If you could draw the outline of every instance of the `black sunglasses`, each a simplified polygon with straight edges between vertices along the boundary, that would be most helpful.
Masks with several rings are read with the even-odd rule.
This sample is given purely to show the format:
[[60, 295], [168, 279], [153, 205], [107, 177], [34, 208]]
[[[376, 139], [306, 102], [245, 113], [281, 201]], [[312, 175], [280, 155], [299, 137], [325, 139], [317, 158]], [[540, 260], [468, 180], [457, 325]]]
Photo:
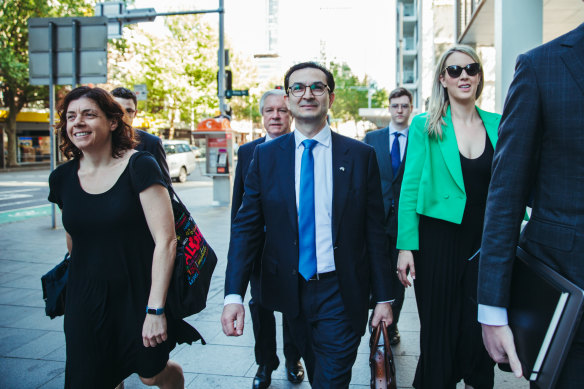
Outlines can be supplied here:
[[461, 76], [463, 70], [465, 70], [468, 76], [473, 76], [477, 75], [480, 71], [481, 67], [479, 63], [472, 63], [463, 67], [456, 65], [447, 66], [445, 69], [448, 73], [451, 78], [457, 78]]

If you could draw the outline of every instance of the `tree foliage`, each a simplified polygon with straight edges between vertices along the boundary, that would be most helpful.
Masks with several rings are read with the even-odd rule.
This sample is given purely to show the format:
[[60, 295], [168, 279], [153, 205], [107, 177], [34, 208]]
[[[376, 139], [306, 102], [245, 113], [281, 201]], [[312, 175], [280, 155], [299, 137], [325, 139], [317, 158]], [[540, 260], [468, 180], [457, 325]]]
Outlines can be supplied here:
[[46, 100], [48, 88], [32, 86], [29, 82], [28, 63], [28, 28], [27, 23], [29, 18], [44, 17], [58, 17], [88, 15], [93, 14], [93, 1], [79, 0], [65, 0], [48, 2], [44, 0], [5, 0], [0, 2], [0, 90], [2, 94], [3, 105], [8, 108], [8, 113], [5, 126], [8, 137], [8, 166], [16, 166], [16, 116], [26, 104], [41, 100]]
[[351, 67], [345, 63], [340, 63], [330, 62], [328, 68], [333, 74], [335, 81], [335, 100], [331, 109], [333, 117], [337, 119], [360, 121], [361, 119], [358, 113], [360, 108], [368, 108], [368, 93], [370, 88], [372, 93], [371, 104], [371, 108], [378, 108], [387, 106], [387, 91], [380, 89], [365, 76], [362, 80], [352, 73]]
[[218, 109], [216, 72], [217, 68], [217, 33], [197, 15], [184, 16], [165, 18], [167, 30], [162, 36], [149, 31], [148, 24], [140, 25], [130, 31], [123, 44], [110, 46], [110, 83], [131, 88], [136, 84], [146, 84], [148, 92], [148, 101], [138, 103], [143, 117], [170, 128], [171, 136], [177, 123], [186, 123], [194, 125], [206, 117], [213, 116]]

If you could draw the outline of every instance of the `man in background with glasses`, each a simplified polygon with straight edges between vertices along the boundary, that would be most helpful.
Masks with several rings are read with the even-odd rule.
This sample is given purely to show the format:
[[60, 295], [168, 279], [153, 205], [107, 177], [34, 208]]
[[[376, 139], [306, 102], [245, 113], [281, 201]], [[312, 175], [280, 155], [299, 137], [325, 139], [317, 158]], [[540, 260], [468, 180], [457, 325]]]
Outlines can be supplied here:
[[[383, 228], [383, 205], [378, 165], [373, 148], [360, 142], [334, 133], [327, 123], [327, 114], [334, 101], [334, 77], [327, 69], [312, 61], [292, 66], [285, 75], [286, 103], [295, 120], [295, 132], [256, 147], [245, 183], [245, 193], [242, 204], [232, 226], [225, 285], [225, 305], [221, 320], [225, 334], [232, 336], [242, 336], [244, 324], [244, 310], [242, 300], [256, 255], [262, 250], [260, 279], [261, 287], [260, 302], [264, 307], [284, 313], [303, 356], [313, 388], [348, 388], [359, 344], [366, 328], [370, 291], [377, 302], [372, 319], [374, 327], [383, 321], [388, 325], [392, 323], [390, 266]], [[265, 225], [265, 243], [260, 230]]]
[[394, 320], [389, 329], [390, 345], [397, 345], [400, 341], [400, 336], [397, 325], [404, 300], [405, 289], [396, 276], [398, 252], [396, 248], [397, 230], [397, 215], [401, 185], [403, 177], [405, 155], [409, 125], [409, 119], [412, 112], [412, 94], [406, 89], [401, 87], [393, 90], [389, 96], [389, 109], [391, 116], [389, 126], [366, 134], [364, 142], [374, 147], [380, 171], [381, 184], [385, 213], [384, 212], [385, 231], [389, 246], [389, 259], [391, 266], [393, 295], [396, 299], [391, 302]]
[[[241, 205], [244, 193], [244, 182], [254, 151], [257, 146], [289, 133], [292, 120], [290, 113], [285, 103], [285, 92], [280, 89], [274, 89], [266, 92], [262, 95], [259, 106], [266, 132], [265, 136], [241, 146], [238, 150], [238, 162], [236, 167], [232, 199], [231, 222], [233, 222]], [[276, 353], [277, 346], [276, 337], [276, 324], [273, 310], [264, 308], [259, 302], [260, 288], [260, 265], [256, 262], [253, 267], [250, 279], [250, 290], [252, 298], [249, 302], [249, 307], [252, 320], [255, 343], [254, 348], [256, 362], [259, 366], [252, 385], [252, 389], [264, 389], [270, 387], [272, 371], [278, 367], [280, 362]], [[304, 378], [304, 372], [300, 359], [300, 353], [291, 336], [286, 320], [283, 317], [283, 333], [284, 353], [286, 360], [286, 375], [289, 381], [296, 384], [302, 382]], [[261, 253], [258, 254], [257, 262], [261, 260]]]

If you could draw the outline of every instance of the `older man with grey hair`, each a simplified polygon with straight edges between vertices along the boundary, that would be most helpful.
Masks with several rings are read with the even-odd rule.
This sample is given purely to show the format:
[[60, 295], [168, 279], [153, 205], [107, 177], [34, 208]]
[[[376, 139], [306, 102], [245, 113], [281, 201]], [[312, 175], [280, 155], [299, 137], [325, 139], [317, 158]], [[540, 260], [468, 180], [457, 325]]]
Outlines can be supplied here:
[[[263, 124], [266, 131], [266, 136], [241, 146], [238, 151], [238, 161], [236, 169], [233, 191], [231, 221], [233, 221], [242, 202], [244, 191], [244, 181], [256, 146], [290, 132], [292, 118], [284, 100], [285, 92], [277, 88], [264, 93], [260, 100], [260, 109], [263, 119]], [[252, 319], [255, 342], [255, 354], [256, 362], [259, 366], [253, 382], [252, 388], [261, 389], [269, 387], [271, 383], [271, 373], [279, 366], [279, 360], [276, 353], [276, 328], [274, 312], [265, 308], [258, 304], [256, 297], [260, 295], [259, 266], [255, 266], [250, 279], [251, 293], [252, 299], [248, 302]], [[304, 372], [300, 359], [300, 353], [293, 341], [285, 319], [283, 321], [284, 352], [286, 360], [286, 374], [289, 381], [293, 383], [303, 382]], [[256, 259], [259, 263], [261, 255]]]

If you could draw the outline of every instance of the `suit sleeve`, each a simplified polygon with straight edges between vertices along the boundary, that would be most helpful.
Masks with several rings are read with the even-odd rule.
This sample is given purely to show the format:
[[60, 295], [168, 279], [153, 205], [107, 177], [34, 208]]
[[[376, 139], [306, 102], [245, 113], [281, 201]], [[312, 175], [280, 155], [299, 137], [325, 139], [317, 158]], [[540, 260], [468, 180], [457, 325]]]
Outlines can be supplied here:
[[236, 215], [241, 205], [244, 189], [243, 177], [242, 168], [244, 162], [241, 153], [241, 147], [238, 151], [238, 161], [236, 166], [232, 197], [231, 216], [231, 223], [233, 224]]
[[264, 220], [261, 199], [260, 155], [259, 151], [260, 147], [255, 147], [253, 158], [245, 180], [242, 204], [231, 225], [231, 237], [229, 247], [225, 281], [225, 295], [236, 294], [244, 297], [255, 258], [257, 258], [263, 242]]
[[165, 182], [170, 186], [173, 183], [170, 177], [168, 165], [166, 160], [166, 156], [162, 142], [158, 137], [155, 144], [152, 148], [152, 152], [162, 172], [163, 177]]
[[520, 228], [528, 198], [532, 188], [534, 174], [538, 164], [538, 153], [542, 138], [541, 117], [542, 107], [537, 79], [529, 57], [523, 55], [518, 58], [515, 75], [508, 93], [499, 130], [499, 136], [493, 160], [493, 168], [487, 201], [479, 267], [478, 302], [485, 305], [508, 307], [510, 280]]
[[371, 278], [372, 297], [374, 302], [388, 301], [395, 297], [389, 294], [393, 287], [389, 287], [394, 277], [391, 276], [388, 241], [383, 228], [383, 219], [384, 211], [382, 199], [379, 169], [375, 152], [371, 147], [369, 154], [367, 177], [367, 185], [368, 189], [367, 198], [366, 244], [368, 253]]
[[425, 129], [426, 116], [417, 115], [412, 121], [410, 128], [408, 139], [404, 174], [399, 198], [398, 219], [398, 227], [397, 248], [403, 250], [419, 250], [419, 216], [416, 211], [420, 184], [420, 180], [425, 161], [427, 135]]

